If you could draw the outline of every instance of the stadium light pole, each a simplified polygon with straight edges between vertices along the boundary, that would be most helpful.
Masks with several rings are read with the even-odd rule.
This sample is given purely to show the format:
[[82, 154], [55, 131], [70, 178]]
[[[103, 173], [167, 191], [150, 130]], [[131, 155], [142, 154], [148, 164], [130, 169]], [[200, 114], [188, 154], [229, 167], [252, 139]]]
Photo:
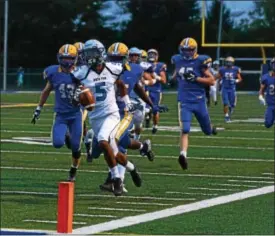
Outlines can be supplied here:
[[[218, 35], [218, 44], [222, 43], [221, 42], [222, 25], [223, 19], [223, 0], [220, 0], [220, 5], [219, 20]], [[220, 46], [217, 47], [216, 56], [216, 58], [219, 62], [220, 56]]]
[[4, 15], [4, 47], [3, 70], [3, 90], [6, 91], [7, 87], [7, 55], [8, 51], [7, 53], [8, 34], [8, 0], [5, 0]]

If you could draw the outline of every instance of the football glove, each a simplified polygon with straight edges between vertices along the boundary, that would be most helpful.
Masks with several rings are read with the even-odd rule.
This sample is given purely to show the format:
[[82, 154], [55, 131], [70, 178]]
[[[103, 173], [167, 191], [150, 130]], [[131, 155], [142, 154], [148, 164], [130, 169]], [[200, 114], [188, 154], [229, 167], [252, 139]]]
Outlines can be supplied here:
[[194, 82], [198, 79], [198, 75], [197, 77], [196, 74], [192, 71], [188, 71], [182, 75], [184, 76], [184, 77], [186, 81], [190, 82]]
[[75, 90], [73, 98], [73, 102], [74, 104], [79, 103], [79, 97], [82, 90], [81, 91], [80, 87], [77, 87]]
[[42, 108], [41, 106], [37, 106], [36, 110], [34, 112], [33, 117], [31, 121], [31, 123], [35, 124], [38, 119], [39, 119]]
[[260, 104], [265, 106], [266, 104], [266, 102], [263, 96], [261, 94], [259, 97]]
[[124, 109], [128, 112], [133, 113], [137, 110], [140, 109], [141, 104], [140, 106], [140, 104], [128, 103], [126, 105], [126, 109]]

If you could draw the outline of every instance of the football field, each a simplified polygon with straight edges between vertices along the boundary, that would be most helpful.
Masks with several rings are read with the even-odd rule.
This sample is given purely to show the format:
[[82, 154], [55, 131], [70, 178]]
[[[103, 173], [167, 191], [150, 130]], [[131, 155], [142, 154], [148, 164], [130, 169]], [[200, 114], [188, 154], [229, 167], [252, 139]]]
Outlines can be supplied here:
[[[107, 166], [102, 156], [91, 163], [87, 163], [84, 154], [75, 185], [74, 228], [76, 233], [132, 234], [221, 234], [274, 234], [274, 128], [266, 129], [263, 124], [265, 107], [259, 104], [257, 95], [238, 95], [238, 103], [232, 118], [232, 123], [226, 124], [223, 118], [223, 108], [220, 101], [217, 106], [212, 105], [209, 109], [211, 119], [214, 125], [218, 127], [219, 132], [217, 136], [207, 137], [200, 130], [197, 121], [193, 119], [188, 153], [189, 169], [183, 172], [178, 163], [179, 147], [179, 133], [176, 94], [164, 94], [163, 103], [169, 106], [169, 112], [160, 115], [160, 128], [156, 135], [152, 135], [150, 130], [145, 130], [142, 135], [142, 139], [151, 139], [156, 156], [154, 161], [150, 162], [136, 151], [129, 151], [129, 158], [138, 168], [143, 180], [142, 188], [135, 188], [129, 174], [126, 175], [126, 187], [129, 192], [120, 197], [101, 191], [98, 186], [105, 181], [107, 174]], [[1, 229], [56, 230], [58, 183], [67, 179], [69, 168], [71, 164], [71, 154], [67, 148], [55, 149], [51, 146], [50, 140], [51, 126], [53, 122], [53, 94], [48, 101], [48, 106], [44, 107], [36, 126], [30, 123], [33, 112], [39, 99], [40, 94], [1, 94]], [[85, 154], [84, 144], [82, 149]]]

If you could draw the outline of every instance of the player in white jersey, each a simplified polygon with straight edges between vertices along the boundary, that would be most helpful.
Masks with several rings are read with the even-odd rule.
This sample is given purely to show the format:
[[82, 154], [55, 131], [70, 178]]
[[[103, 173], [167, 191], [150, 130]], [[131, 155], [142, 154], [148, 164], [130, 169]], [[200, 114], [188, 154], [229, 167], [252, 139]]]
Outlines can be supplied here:
[[89, 40], [85, 42], [84, 51], [84, 57], [87, 63], [88, 64], [76, 68], [73, 74], [75, 78], [80, 80], [83, 85], [91, 89], [95, 97], [96, 101], [94, 109], [88, 113], [89, 121], [100, 148], [103, 150], [105, 158], [111, 172], [113, 183], [113, 191], [116, 196], [121, 195], [123, 190], [122, 182], [119, 173], [117, 166], [117, 162], [125, 166], [127, 170], [131, 172], [131, 175], [136, 185], [141, 185], [141, 180], [134, 165], [128, 161], [125, 155], [119, 153], [115, 138], [115, 137], [120, 120], [119, 110], [116, 102], [116, 96], [115, 87], [116, 87], [126, 105], [126, 109], [131, 111], [132, 105], [127, 94], [127, 90], [123, 82], [119, 78], [124, 69], [122, 65], [105, 62], [105, 49], [102, 43], [96, 40]]
[[[210, 86], [210, 96], [213, 100], [215, 105], [217, 105], [217, 95], [218, 87], [219, 85], [217, 81], [216, 81], [214, 85], [212, 86]], [[219, 70], [219, 65], [220, 65], [218, 60], [215, 60], [213, 63], [213, 67], [211, 69], [211, 73], [212, 73], [214, 77], [218, 74]]]

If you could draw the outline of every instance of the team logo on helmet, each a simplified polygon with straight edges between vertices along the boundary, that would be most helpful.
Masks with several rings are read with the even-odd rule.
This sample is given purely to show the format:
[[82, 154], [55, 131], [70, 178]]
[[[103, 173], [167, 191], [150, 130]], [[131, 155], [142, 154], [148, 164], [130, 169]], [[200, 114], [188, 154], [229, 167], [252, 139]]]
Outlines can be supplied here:
[[68, 69], [75, 65], [77, 61], [78, 53], [77, 49], [74, 45], [70, 44], [64, 44], [59, 50], [57, 56], [58, 63], [64, 68]]

